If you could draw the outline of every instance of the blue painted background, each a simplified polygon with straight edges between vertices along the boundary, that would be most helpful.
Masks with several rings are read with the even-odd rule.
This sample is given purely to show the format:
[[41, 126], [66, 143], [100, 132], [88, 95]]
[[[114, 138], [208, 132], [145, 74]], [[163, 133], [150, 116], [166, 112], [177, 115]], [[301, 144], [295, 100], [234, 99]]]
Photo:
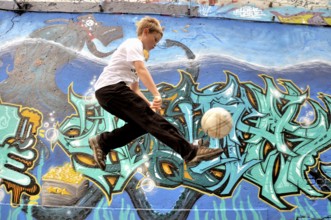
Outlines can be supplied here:
[[[277, 80], [291, 80], [302, 92], [309, 88], [310, 98], [325, 106], [317, 96], [321, 93], [331, 95], [330, 73], [331, 69], [331, 29], [320, 26], [304, 26], [215, 19], [209, 18], [178, 18], [166, 16], [156, 16], [165, 28], [164, 38], [151, 53], [147, 64], [157, 84], [167, 83], [173, 86], [175, 90], [179, 88], [182, 79], [178, 69], [186, 70], [193, 65], [199, 67], [196, 82], [199, 90], [218, 83], [225, 83], [227, 79], [224, 71], [229, 71], [239, 78], [239, 82], [251, 82], [264, 90], [266, 86], [260, 75], [264, 74]], [[56, 146], [44, 135], [49, 127], [45, 125], [65, 123], [69, 116], [77, 113], [73, 106], [69, 105], [70, 93], [68, 88], [72, 85], [74, 93], [81, 97], [90, 95], [93, 82], [99, 75], [111, 56], [105, 57], [96, 57], [86, 46], [90, 39], [84, 37], [85, 29], [74, 29], [61, 19], [66, 19], [76, 24], [79, 16], [89, 16], [101, 26], [122, 27], [123, 37], [102, 46], [96, 35], [92, 42], [99, 51], [105, 52], [113, 50], [126, 38], [135, 37], [135, 23], [144, 15], [129, 15], [37, 13], [25, 13], [20, 16], [10, 12], [0, 12], [1, 21], [0, 26], [0, 59], [1, 63], [0, 74], [0, 105], [31, 108], [41, 112], [43, 122], [38, 134], [33, 135], [38, 141], [33, 148], [38, 149], [38, 155], [32, 168], [26, 171], [35, 177], [42, 189], [42, 178], [51, 168], [72, 162], [72, 151], [65, 152], [65, 147]], [[264, 200], [260, 194], [259, 187], [242, 177], [230, 196], [225, 197], [209, 195], [207, 191], [199, 190], [202, 194], [190, 209], [187, 219], [315, 219], [330, 218], [331, 214], [330, 199], [330, 188], [322, 189], [313, 181], [308, 182], [325, 194], [324, 198], [316, 198], [302, 193], [287, 195], [283, 199], [294, 207], [282, 210], [271, 202]], [[112, 194], [111, 202], [106, 196], [107, 192], [103, 191], [101, 199], [94, 206], [82, 207], [89, 210], [83, 219], [142, 219], [138, 214], [139, 209], [153, 210], [160, 213], [167, 213], [172, 210], [180, 195], [187, 188], [181, 185], [175, 188], [156, 187], [150, 192], [144, 192], [150, 206], [135, 207], [127, 191]], [[28, 195], [24, 194], [20, 198], [18, 207], [12, 204], [12, 197], [2, 180], [7, 180], [3, 174], [0, 178], [0, 209], [1, 219], [32, 219], [37, 217], [32, 206], [39, 207], [38, 211], [43, 211], [38, 192], [34, 203], [29, 206], [24, 205]], [[62, 52], [55, 54], [50, 49], [42, 59], [53, 65], [44, 71], [37, 66], [33, 48], [44, 49], [47, 44], [62, 48]], [[31, 37], [35, 33], [43, 28], [53, 35], [63, 23], [67, 32], [54, 40]], [[330, 142], [313, 157], [323, 163], [326, 171], [330, 170]], [[194, 54], [194, 58], [188, 58], [183, 48], [177, 46], [166, 47], [166, 39], [174, 40], [186, 46]], [[54, 212], [63, 213], [62, 217], [70, 216], [70, 212], [76, 209], [75, 204], [68, 207], [53, 207]], [[52, 106], [57, 106], [57, 94], [61, 94], [63, 108], [53, 112]], [[4, 151], [0, 150], [0, 171], [4, 166], [7, 156]], [[77, 38], [86, 40], [80, 49], [73, 33], [79, 33]], [[330, 172], [323, 176], [326, 185], [330, 187]], [[30, 50], [19, 53], [26, 56], [18, 57], [18, 50], [26, 47]], [[12, 142], [8, 140], [0, 145], [0, 149], [5, 147]], [[70, 53], [75, 54], [74, 58], [61, 58]], [[47, 87], [51, 81], [55, 82], [56, 88]], [[102, 188], [101, 184], [89, 182], [97, 188]], [[137, 179], [143, 179], [141, 174], [135, 173]], [[6, 130], [1, 130], [0, 136], [6, 135]], [[46, 22], [53, 19], [60, 19], [55, 22]], [[21, 73], [13, 70], [27, 70]], [[46, 101], [54, 102], [48, 105]], [[31, 77], [37, 79], [29, 81]]]

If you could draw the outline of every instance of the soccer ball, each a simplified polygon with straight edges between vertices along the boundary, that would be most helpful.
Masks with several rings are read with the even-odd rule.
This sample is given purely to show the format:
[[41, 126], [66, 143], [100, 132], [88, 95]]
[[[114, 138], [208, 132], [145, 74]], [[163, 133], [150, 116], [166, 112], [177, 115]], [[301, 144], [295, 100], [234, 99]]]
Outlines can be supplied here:
[[205, 112], [201, 120], [201, 125], [204, 132], [209, 136], [213, 138], [217, 138], [221, 139], [222, 138], [229, 134], [232, 128], [232, 118], [230, 113], [226, 110], [220, 107], [214, 107]]

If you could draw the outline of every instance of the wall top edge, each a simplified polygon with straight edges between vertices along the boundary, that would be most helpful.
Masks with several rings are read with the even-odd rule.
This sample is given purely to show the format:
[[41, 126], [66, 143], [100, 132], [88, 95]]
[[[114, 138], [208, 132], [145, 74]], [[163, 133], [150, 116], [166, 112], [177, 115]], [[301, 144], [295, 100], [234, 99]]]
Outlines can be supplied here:
[[87, 0], [83, 1], [68, 1], [62, 0], [50, 2], [48, 1], [39, 1], [39, 0], [19, 2], [17, 5], [14, 1], [4, 0], [0, 0], [0, 10], [8, 10], [26, 12], [66, 12], [75, 13], [88, 12], [95, 13], [93, 12], [112, 13], [120, 13], [139, 14], [143, 13], [163, 15], [182, 16], [198, 16], [198, 6], [191, 7], [187, 5], [163, 4], [149, 4], [137, 2], [103, 2], [102, 4], [98, 1]]

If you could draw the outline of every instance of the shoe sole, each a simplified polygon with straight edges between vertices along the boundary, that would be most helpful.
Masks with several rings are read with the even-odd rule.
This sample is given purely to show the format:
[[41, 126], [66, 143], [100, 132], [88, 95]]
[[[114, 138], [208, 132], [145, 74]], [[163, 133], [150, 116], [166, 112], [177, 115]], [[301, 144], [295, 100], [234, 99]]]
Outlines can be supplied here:
[[93, 156], [95, 161], [99, 167], [99, 168], [103, 170], [106, 168], [101, 164], [100, 163], [97, 157], [97, 152], [96, 145], [98, 145], [97, 140], [96, 142], [96, 138], [93, 137], [88, 140], [90, 148], [91, 148], [93, 152]]
[[212, 160], [216, 158], [222, 153], [225, 151], [223, 149], [219, 149], [219, 151], [216, 151], [209, 154], [198, 156], [196, 156], [195, 161], [191, 161], [186, 164], [189, 166], [194, 166], [203, 161], [207, 161]]

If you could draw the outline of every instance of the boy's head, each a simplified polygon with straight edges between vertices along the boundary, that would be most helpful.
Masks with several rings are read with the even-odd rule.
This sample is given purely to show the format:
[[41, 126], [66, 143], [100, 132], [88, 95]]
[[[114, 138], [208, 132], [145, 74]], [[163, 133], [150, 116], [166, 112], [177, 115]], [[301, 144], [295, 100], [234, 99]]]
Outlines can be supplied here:
[[137, 23], [137, 35], [140, 36], [142, 35], [145, 29], [148, 29], [150, 34], [156, 32], [160, 34], [162, 38], [163, 34], [163, 28], [158, 20], [154, 18], [147, 16], [143, 18]]
[[163, 36], [163, 29], [160, 24], [160, 22], [156, 19], [148, 16], [143, 18], [137, 23], [137, 32], [138, 38], [142, 41], [143, 45], [143, 49], [149, 51], [155, 48], [156, 45], [160, 40]]

